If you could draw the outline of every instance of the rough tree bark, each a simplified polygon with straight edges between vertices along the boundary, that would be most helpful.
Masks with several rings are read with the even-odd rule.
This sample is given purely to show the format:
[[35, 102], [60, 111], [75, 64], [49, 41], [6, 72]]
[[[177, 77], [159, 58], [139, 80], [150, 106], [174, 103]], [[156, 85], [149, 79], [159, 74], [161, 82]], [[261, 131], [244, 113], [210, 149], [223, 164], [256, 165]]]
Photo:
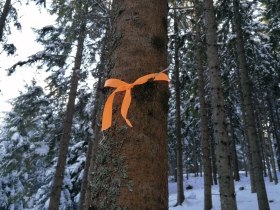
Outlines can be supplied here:
[[196, 50], [195, 54], [196, 66], [198, 78], [198, 89], [200, 108], [200, 119], [201, 141], [202, 151], [203, 155], [202, 156], [204, 164], [204, 210], [208, 210], [212, 209], [212, 193], [211, 195], [212, 176], [211, 158], [210, 149], [210, 136], [208, 126], [207, 114], [206, 109], [205, 94], [204, 67], [202, 57], [203, 53], [202, 51], [201, 28], [201, 24], [199, 20], [201, 16], [200, 7], [199, 1], [195, 1], [195, 34]]
[[176, 10], [174, 10], [174, 30], [175, 40], [174, 61], [174, 66], [175, 88], [175, 105], [176, 109], [175, 113], [176, 119], [176, 131], [177, 161], [177, 202], [174, 206], [180, 205], [184, 202], [185, 198], [184, 194], [183, 181], [183, 159], [182, 144], [181, 123], [181, 110], [180, 87], [179, 66], [179, 36], [178, 23], [178, 19]]
[[240, 69], [241, 87], [244, 103], [244, 114], [245, 123], [248, 134], [248, 139], [250, 147], [252, 154], [253, 162], [252, 160], [255, 175], [256, 183], [256, 189], [258, 201], [259, 209], [266, 210], [270, 210], [266, 191], [262, 169], [262, 162], [260, 154], [255, 121], [254, 116], [252, 101], [252, 93], [250, 87], [250, 81], [248, 71], [248, 67], [246, 62], [245, 55], [244, 43], [241, 25], [241, 18], [239, 10], [239, 0], [233, 0], [234, 18], [234, 22], [236, 34], [236, 47], [238, 63], [239, 69]]
[[11, 0], [6, 0], [2, 13], [0, 17], [0, 42], [2, 41], [5, 27], [6, 20], [9, 13], [9, 11], [11, 7]]
[[207, 56], [207, 60], [208, 64], [210, 81], [209, 82], [210, 86], [212, 117], [214, 136], [216, 147], [217, 169], [218, 169], [221, 209], [224, 210], [237, 210], [235, 191], [234, 190], [234, 184], [231, 170], [230, 157], [228, 149], [229, 144], [226, 129], [225, 117], [224, 102], [223, 90], [219, 65], [218, 53], [217, 46], [216, 23], [214, 11], [213, 0], [204, 0], [204, 23], [206, 32]]
[[[102, 137], [98, 144], [91, 183], [91, 204], [89, 209], [126, 209], [130, 210], [139, 209], [164, 210], [168, 209], [167, 170], [167, 118], [168, 86], [166, 82], [151, 82], [145, 85], [137, 86], [132, 89], [132, 100], [128, 116], [133, 126], [128, 128], [120, 113], [120, 108], [123, 100], [122, 93], [116, 95], [113, 110], [113, 122], [111, 127], [103, 132]], [[112, 6], [112, 30], [109, 37], [109, 62], [110, 78], [116, 78], [129, 83], [144, 75], [162, 70], [167, 67], [167, 14], [168, 6], [166, 0], [124, 0], [120, 1], [114, 0]]]
[[75, 108], [75, 101], [76, 97], [79, 78], [79, 73], [82, 61], [82, 57], [84, 46], [84, 42], [86, 35], [86, 21], [84, 20], [81, 24], [79, 34], [78, 42], [73, 71], [71, 79], [69, 98], [68, 100], [66, 112], [66, 118], [64, 124], [63, 131], [60, 142], [60, 147], [58, 156], [58, 160], [55, 173], [52, 187], [50, 197], [49, 210], [55, 210], [59, 209], [60, 200], [63, 183], [64, 174], [66, 162], [69, 143], [73, 119]]

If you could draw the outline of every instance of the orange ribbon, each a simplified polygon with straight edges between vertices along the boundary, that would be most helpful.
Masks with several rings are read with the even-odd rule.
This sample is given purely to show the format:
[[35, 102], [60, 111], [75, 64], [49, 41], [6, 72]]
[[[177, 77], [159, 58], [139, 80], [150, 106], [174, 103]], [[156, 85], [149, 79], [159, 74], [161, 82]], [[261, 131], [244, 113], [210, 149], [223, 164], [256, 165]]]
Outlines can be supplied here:
[[131, 84], [122, 81], [118, 79], [110, 79], [106, 80], [104, 87], [112, 87], [117, 89], [108, 97], [108, 98], [105, 104], [103, 112], [102, 127], [102, 131], [107, 129], [111, 127], [112, 121], [112, 113], [113, 101], [116, 93], [120, 92], [125, 91], [125, 95], [122, 103], [121, 110], [121, 114], [129, 126], [132, 127], [132, 126], [131, 122], [127, 119], [127, 115], [129, 107], [131, 103], [131, 90], [134, 86], [139, 85], [145, 84], [146, 83], [151, 79], [154, 81], [165, 81], [169, 82], [169, 79], [167, 75], [163, 73], [169, 69], [167, 69], [164, 70], [158, 73], [154, 73], [143, 76], [139, 78]]

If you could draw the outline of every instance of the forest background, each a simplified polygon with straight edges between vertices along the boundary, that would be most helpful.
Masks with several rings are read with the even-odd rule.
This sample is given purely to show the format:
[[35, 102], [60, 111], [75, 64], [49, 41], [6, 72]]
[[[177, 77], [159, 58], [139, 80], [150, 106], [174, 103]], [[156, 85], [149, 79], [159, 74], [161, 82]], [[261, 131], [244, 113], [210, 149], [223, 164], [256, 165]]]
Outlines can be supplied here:
[[[116, 171], [102, 163], [97, 152], [104, 152], [106, 160], [115, 160], [114, 164], [124, 165], [121, 157], [116, 157], [106, 149], [120, 146], [107, 142], [103, 148], [95, 149], [97, 142], [103, 143], [100, 127], [100, 117], [106, 94], [102, 88], [104, 81], [108, 78], [112, 57], [111, 51], [120, 46], [106, 44], [113, 41], [110, 35], [117, 24], [112, 15], [115, 9], [111, 1], [87, 0], [76, 1], [58, 0], [48, 2], [40, 0], [24, 2], [7, 0], [0, 3], [1, 75], [8, 74], [11, 79], [1, 76], [1, 83], [17, 86], [16, 74], [27, 75], [30, 70], [35, 71], [37, 75], [20, 90], [20, 95], [11, 100], [11, 110], [3, 115], [0, 140], [0, 209], [74, 209], [78, 208], [82, 209], [92, 205], [99, 205], [100, 209], [116, 203], [121, 185], [117, 178], [111, 181], [104, 177], [122, 177], [129, 192], [136, 188], [131, 177], [126, 177], [125, 169]], [[168, 2], [168, 15], [167, 24], [168, 45], [156, 38], [151, 40], [152, 45], [161, 53], [168, 49], [169, 76], [171, 80], [169, 87], [168, 128], [168, 174], [177, 185], [177, 206], [185, 202], [183, 176], [204, 176], [204, 209], [211, 209], [211, 185], [219, 183], [221, 208], [228, 210], [237, 208], [233, 179], [240, 180], [240, 170], [250, 177], [252, 193], [257, 193], [259, 208], [263, 210], [269, 209], [267, 194], [265, 188], [264, 177], [268, 176], [270, 181], [278, 184], [277, 172], [280, 168], [280, 92], [279, 47], [280, 5], [278, 1], [255, 0], [249, 1], [227, 0], [209, 1], [193, 1], [176, 0]], [[18, 41], [25, 42], [18, 32], [27, 20], [20, 18], [22, 7], [33, 12], [33, 16], [50, 14], [51, 22], [38, 24], [41, 28], [34, 29], [37, 43], [41, 45], [37, 51], [24, 51], [23, 57], [16, 57]], [[130, 18], [137, 27], [142, 28], [141, 17], [136, 13]], [[113, 195], [105, 198], [99, 195], [103, 193], [100, 189], [105, 183], [109, 185], [107, 194]], [[95, 156], [96, 151], [96, 163], [92, 167], [86, 160]], [[160, 66], [149, 73], [158, 72], [168, 66]], [[115, 42], [122, 38], [122, 34], [115, 33]], [[99, 176], [91, 177], [90, 170], [94, 170]], [[13, 59], [7, 64], [3, 65], [5, 59]], [[168, 203], [165, 195], [163, 200], [161, 205]], [[16, 34], [16, 42], [12, 37]]]

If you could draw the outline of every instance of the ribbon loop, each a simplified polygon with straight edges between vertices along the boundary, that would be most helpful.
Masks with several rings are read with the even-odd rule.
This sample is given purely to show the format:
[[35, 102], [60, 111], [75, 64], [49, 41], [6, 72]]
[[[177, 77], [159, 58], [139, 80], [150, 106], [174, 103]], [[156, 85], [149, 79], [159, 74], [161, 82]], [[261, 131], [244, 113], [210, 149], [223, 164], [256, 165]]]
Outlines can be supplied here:
[[134, 82], [131, 84], [125, 82], [118, 79], [110, 79], [106, 80], [104, 87], [111, 87], [116, 88], [108, 98], [105, 104], [103, 112], [102, 125], [102, 131], [107, 129], [111, 127], [112, 121], [112, 111], [114, 98], [116, 93], [120, 92], [125, 91], [125, 95], [122, 103], [121, 110], [121, 114], [124, 119], [128, 125], [128, 126], [132, 127], [132, 126], [131, 122], [127, 119], [128, 110], [131, 103], [131, 89], [136, 85], [141, 85], [146, 83], [151, 79], [154, 81], [165, 81], [169, 82], [169, 79], [167, 75], [163, 73], [169, 69], [167, 69], [164, 70], [158, 73], [154, 73], [143, 76], [139, 78]]

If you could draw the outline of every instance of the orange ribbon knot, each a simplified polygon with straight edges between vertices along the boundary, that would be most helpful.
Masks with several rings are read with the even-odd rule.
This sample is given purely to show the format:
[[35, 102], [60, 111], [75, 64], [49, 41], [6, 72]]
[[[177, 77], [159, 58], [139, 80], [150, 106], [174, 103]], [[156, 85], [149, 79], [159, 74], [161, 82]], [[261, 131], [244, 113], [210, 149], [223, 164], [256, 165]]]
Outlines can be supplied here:
[[105, 104], [103, 112], [102, 127], [102, 131], [107, 129], [111, 127], [112, 121], [112, 113], [113, 101], [116, 93], [120, 92], [125, 91], [125, 95], [122, 103], [121, 110], [121, 114], [129, 126], [132, 127], [132, 126], [131, 122], [127, 119], [127, 115], [129, 107], [131, 103], [131, 90], [134, 86], [139, 85], [145, 84], [146, 83], [150, 80], [157, 81], [165, 81], [169, 82], [169, 79], [167, 75], [163, 73], [169, 69], [167, 69], [164, 70], [158, 73], [154, 73], [143, 76], [139, 78], [131, 84], [122, 81], [118, 79], [110, 79], [106, 80], [104, 87], [108, 87], [117, 88], [113, 92], [108, 98]]

